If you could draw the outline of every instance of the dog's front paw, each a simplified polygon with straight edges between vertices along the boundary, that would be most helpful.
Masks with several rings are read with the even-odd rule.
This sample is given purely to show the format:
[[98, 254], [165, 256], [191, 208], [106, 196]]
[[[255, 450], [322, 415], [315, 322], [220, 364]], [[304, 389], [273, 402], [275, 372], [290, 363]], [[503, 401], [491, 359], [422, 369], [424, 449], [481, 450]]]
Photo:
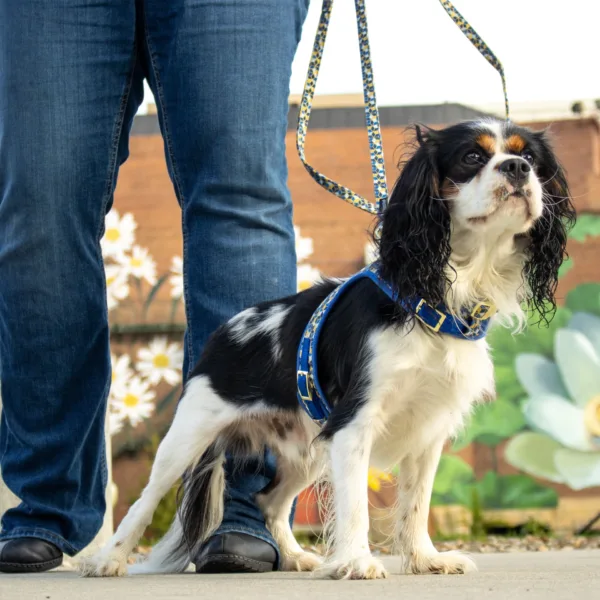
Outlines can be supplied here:
[[425, 573], [434, 574], [464, 574], [468, 572], [477, 570], [475, 563], [467, 556], [457, 551], [419, 553], [418, 551], [412, 553], [408, 561], [407, 571], [414, 574], [421, 574]]
[[301, 552], [289, 555], [282, 558], [282, 570], [287, 571], [292, 571], [309, 572], [318, 569], [322, 564], [322, 558], [315, 554], [308, 552]]
[[127, 562], [119, 556], [111, 555], [107, 555], [101, 552], [91, 556], [80, 558], [77, 565], [78, 570], [81, 576], [86, 577], [118, 577], [126, 575], [127, 571]]
[[352, 579], [357, 580], [380, 579], [387, 578], [387, 572], [381, 562], [370, 554], [346, 560], [345, 559], [337, 560], [334, 558], [326, 563], [319, 571], [323, 576], [334, 579]]

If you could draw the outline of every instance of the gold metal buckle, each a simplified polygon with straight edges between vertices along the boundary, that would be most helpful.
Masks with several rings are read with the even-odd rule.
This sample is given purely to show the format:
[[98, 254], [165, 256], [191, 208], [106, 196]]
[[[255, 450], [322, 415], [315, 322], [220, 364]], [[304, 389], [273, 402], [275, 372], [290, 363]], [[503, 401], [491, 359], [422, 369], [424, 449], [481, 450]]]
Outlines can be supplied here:
[[308, 395], [304, 397], [302, 393], [299, 386], [297, 386], [297, 390], [300, 397], [304, 402], [308, 401], [313, 402], [311, 387], [310, 389], [310, 379], [308, 371], [298, 371], [296, 376], [305, 376], [306, 380], [306, 387]]
[[[438, 332], [446, 319], [446, 315], [434, 308], [427, 305], [424, 299], [421, 299], [416, 308], [415, 313], [416, 317], [425, 325], [434, 332]], [[419, 314], [420, 311], [424, 304], [437, 313], [439, 317], [438, 321], [435, 326], [433, 326], [426, 322]]]
[[490, 318], [497, 312], [497, 308], [494, 304], [483, 302], [479, 302], [473, 309], [471, 313], [471, 317], [478, 320], [486, 320]]

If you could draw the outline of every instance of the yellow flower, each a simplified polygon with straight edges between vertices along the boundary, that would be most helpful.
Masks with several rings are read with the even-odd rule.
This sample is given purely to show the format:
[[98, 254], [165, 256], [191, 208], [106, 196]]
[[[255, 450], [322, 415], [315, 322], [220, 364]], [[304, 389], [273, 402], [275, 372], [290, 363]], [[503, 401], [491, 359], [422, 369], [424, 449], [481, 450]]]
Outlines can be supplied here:
[[116, 390], [114, 400], [112, 405], [116, 413], [124, 419], [127, 418], [133, 426], [135, 426], [151, 415], [154, 409], [154, 403], [155, 393], [149, 389], [149, 383], [142, 380], [139, 376], [134, 376], [120, 389]]
[[113, 209], [106, 215], [105, 222], [105, 232], [101, 242], [102, 254], [104, 258], [111, 257], [117, 257], [130, 250], [135, 240], [134, 235], [137, 225], [132, 214], [128, 213], [124, 214], [122, 219], [117, 211]]
[[140, 349], [138, 353], [138, 362], [136, 366], [137, 370], [153, 385], [157, 385], [163, 379], [172, 386], [176, 385], [180, 382], [183, 357], [183, 352], [179, 344], [175, 343], [168, 344], [166, 337], [158, 337], [153, 339], [147, 348]]
[[320, 279], [320, 274], [319, 270], [315, 268], [308, 264], [303, 264], [297, 266], [297, 277], [298, 291], [303, 291], [311, 287], [316, 281]]
[[393, 478], [391, 474], [372, 467], [369, 469], [368, 476], [368, 487], [373, 491], [378, 493], [381, 489], [381, 483], [384, 482], [390, 483], [393, 482]]
[[151, 285], [156, 284], [156, 264], [154, 260], [149, 254], [148, 250], [137, 245], [133, 247], [131, 254], [123, 254], [116, 259], [126, 273], [131, 275], [137, 279], [145, 279]]

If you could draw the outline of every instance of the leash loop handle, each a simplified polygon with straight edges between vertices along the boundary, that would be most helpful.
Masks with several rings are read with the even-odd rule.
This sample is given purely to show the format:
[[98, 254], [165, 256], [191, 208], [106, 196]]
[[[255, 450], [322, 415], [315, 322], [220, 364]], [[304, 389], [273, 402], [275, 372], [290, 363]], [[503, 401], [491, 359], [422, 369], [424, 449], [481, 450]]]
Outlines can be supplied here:
[[374, 215], [381, 214], [387, 205], [388, 193], [379, 116], [376, 99], [370, 51], [365, 4], [365, 0], [355, 0], [362, 73], [365, 114], [369, 142], [375, 199], [374, 203], [324, 175], [315, 169], [307, 162], [305, 154], [305, 142], [317, 80], [321, 63], [333, 4], [333, 0], [323, 0], [322, 10], [301, 102], [298, 123], [296, 142], [298, 154], [307, 171], [317, 183], [330, 192], [353, 205]]

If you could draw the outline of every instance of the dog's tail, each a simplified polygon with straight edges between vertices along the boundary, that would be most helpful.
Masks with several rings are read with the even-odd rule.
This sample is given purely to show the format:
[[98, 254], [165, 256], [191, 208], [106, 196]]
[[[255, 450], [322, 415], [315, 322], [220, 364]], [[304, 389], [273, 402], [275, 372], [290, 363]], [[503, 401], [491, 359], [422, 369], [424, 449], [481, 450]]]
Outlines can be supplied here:
[[129, 574], [172, 573], [180, 573], [186, 570], [194, 556], [195, 550], [216, 531], [223, 519], [223, 512], [225, 485], [224, 463], [225, 455], [218, 440], [208, 448], [192, 471], [184, 476], [177, 513], [169, 530], [152, 551], [147, 559], [129, 567]]

